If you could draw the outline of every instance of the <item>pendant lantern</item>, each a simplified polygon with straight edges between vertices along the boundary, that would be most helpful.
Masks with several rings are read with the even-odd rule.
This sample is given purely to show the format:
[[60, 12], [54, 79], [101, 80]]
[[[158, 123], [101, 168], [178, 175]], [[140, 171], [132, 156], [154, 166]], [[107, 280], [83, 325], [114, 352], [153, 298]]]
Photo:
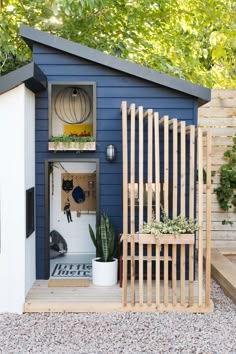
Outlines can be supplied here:
[[90, 114], [91, 110], [91, 104], [89, 96], [87, 92], [83, 89], [79, 87], [65, 87], [59, 91], [55, 98], [54, 106], [55, 112], [59, 119], [68, 124], [79, 124], [85, 122], [88, 118]]

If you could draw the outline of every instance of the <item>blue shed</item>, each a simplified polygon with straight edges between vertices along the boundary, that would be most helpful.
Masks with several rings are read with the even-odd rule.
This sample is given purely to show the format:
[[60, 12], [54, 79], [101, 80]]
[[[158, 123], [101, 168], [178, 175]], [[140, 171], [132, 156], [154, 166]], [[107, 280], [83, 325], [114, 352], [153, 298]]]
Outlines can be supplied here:
[[[22, 25], [19, 33], [32, 50], [34, 62], [0, 79], [0, 93], [4, 93], [23, 83], [35, 94], [35, 147], [35, 161], [35, 183], [27, 191], [26, 217], [28, 221], [28, 237], [32, 237], [32, 230], [35, 230], [36, 264], [36, 279], [48, 279], [50, 272], [50, 247], [55, 240], [55, 234], [49, 235], [52, 230], [59, 232], [67, 244], [59, 252], [66, 249], [73, 259], [79, 253], [87, 263], [87, 257], [95, 252], [88, 233], [88, 225], [95, 227], [97, 215], [104, 211], [109, 215], [111, 222], [115, 224], [117, 234], [122, 231], [122, 125], [120, 109], [122, 101], [127, 101], [128, 106], [133, 103], [146, 109], [151, 108], [162, 116], [166, 115], [186, 121], [186, 125], [197, 124], [198, 107], [210, 100], [210, 90], [191, 83], [127, 61], [29, 27]], [[107, 153], [114, 148], [116, 157], [113, 161], [109, 161]], [[35, 196], [35, 227], [33, 223], [32, 208]], [[82, 150], [79, 140], [77, 136], [87, 143], [87, 147]], [[74, 140], [74, 148], [69, 144], [67, 136]], [[64, 138], [64, 148], [60, 149], [60, 144]], [[51, 266], [55, 261], [51, 259]], [[51, 253], [51, 258], [55, 256]]]

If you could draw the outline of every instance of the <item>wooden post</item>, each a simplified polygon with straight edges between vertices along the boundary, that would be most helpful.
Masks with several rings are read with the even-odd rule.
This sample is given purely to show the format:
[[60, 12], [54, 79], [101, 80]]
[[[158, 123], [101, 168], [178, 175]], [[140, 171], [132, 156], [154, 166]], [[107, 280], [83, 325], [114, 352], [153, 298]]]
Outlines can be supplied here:
[[[164, 210], [167, 216], [168, 216], [169, 212], [169, 117], [165, 115], [163, 120], [164, 122]], [[168, 265], [168, 244], [164, 244], [164, 305], [167, 306], [168, 304], [168, 282], [169, 278]]]
[[[185, 209], [186, 187], [186, 130], [186, 123], [183, 121], [180, 122], [181, 145], [181, 202], [180, 206], [181, 210], [181, 217], [185, 217]], [[181, 305], [185, 305], [185, 245], [181, 243], [180, 250], [180, 280], [181, 294], [180, 299]]]
[[[148, 201], [147, 208], [147, 218], [148, 222], [152, 220], [152, 193], [153, 195], [152, 186], [152, 176], [153, 152], [153, 112], [150, 108], [148, 111], [148, 194], [147, 203]], [[147, 263], [148, 261], [147, 268], [147, 301], [148, 305], [152, 305], [152, 245], [148, 243], [147, 248], [147, 256], [148, 258]]]
[[[135, 235], [135, 104], [131, 104], [130, 109], [131, 126], [130, 131], [130, 229], [131, 235]], [[130, 264], [131, 282], [131, 305], [135, 306], [135, 241], [133, 236], [131, 239], [131, 260]]]
[[[159, 115], [156, 111], [154, 114], [154, 121], [155, 143], [155, 195], [155, 214], [156, 220], [160, 220], [160, 151], [159, 144], [160, 146], [159, 127]], [[156, 246], [156, 298], [156, 306], [158, 307], [160, 303], [160, 247], [157, 243]]]
[[211, 177], [212, 179], [211, 172], [211, 168], [212, 146], [212, 140], [211, 133], [209, 130], [207, 133], [207, 137], [206, 141], [207, 143], [206, 150], [207, 164], [206, 171], [207, 175], [206, 196], [206, 302], [206, 306], [210, 306], [210, 301], [211, 279]]
[[169, 212], [169, 202], [168, 198], [169, 188], [169, 119], [168, 115], [163, 117], [164, 121], [164, 209], [167, 216], [168, 216]]
[[168, 256], [169, 258], [168, 252], [169, 246], [168, 244], [164, 244], [164, 305], [167, 306], [168, 304], [168, 280], [169, 275], [168, 268]]
[[[177, 205], [178, 185], [178, 134], [177, 119], [173, 119], [173, 218], [177, 216]], [[178, 246], [174, 245], [172, 247], [172, 302], [173, 306], [176, 306], [177, 300], [177, 296], [176, 289], [177, 283], [176, 279], [177, 279], [176, 269], [177, 265], [176, 261], [177, 247]]]
[[185, 209], [186, 189], [186, 135], [185, 128], [186, 130], [186, 125], [184, 121], [181, 121], [180, 124], [181, 144], [181, 202], [180, 206], [181, 210], [181, 217], [185, 217]]
[[156, 244], [156, 303], [157, 309], [160, 304], [160, 248], [159, 244]]
[[121, 109], [122, 109], [122, 146], [123, 168], [123, 273], [122, 277], [123, 281], [123, 285], [122, 300], [123, 306], [127, 306], [127, 246], [128, 224], [128, 143], [127, 130], [128, 132], [127, 125], [127, 102], [123, 101]]
[[155, 212], [156, 220], [160, 220], [160, 150], [159, 146], [160, 142], [159, 135], [159, 115], [156, 111], [154, 114], [154, 119], [155, 139]]
[[203, 278], [203, 148], [202, 129], [198, 127], [198, 224], [200, 228], [199, 227], [198, 236], [198, 305], [202, 307], [202, 300]]
[[[189, 152], [190, 156], [189, 167], [189, 219], [194, 219], [194, 197], [195, 173], [194, 175], [195, 167], [195, 127], [191, 125], [189, 129], [189, 138], [190, 148]], [[191, 243], [189, 246], [189, 306], [193, 306], [193, 291], [194, 269], [194, 247]]]
[[[139, 107], [138, 111], [139, 123], [139, 185], [139, 228], [141, 228], [143, 224], [143, 195], [144, 191], [143, 186], [143, 107]], [[139, 303], [142, 307], [143, 303], [143, 244], [139, 242]]]

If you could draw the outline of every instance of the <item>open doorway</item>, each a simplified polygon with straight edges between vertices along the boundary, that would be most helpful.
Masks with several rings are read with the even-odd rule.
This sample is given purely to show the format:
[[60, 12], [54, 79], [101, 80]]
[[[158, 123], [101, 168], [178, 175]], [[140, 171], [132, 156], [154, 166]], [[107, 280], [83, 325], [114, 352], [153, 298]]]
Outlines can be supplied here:
[[91, 278], [91, 264], [96, 252], [89, 234], [89, 224], [95, 230], [98, 211], [99, 184], [98, 180], [99, 174], [98, 160], [81, 160], [54, 160], [48, 162], [49, 187], [48, 208], [49, 217], [48, 221], [49, 269], [49, 278], [58, 279], [66, 279]]

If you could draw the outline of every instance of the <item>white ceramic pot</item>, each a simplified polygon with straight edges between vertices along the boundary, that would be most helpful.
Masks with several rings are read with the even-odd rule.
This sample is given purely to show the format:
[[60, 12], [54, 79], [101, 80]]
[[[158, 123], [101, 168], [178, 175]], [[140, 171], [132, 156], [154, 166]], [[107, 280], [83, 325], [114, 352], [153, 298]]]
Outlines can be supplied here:
[[93, 283], [94, 285], [105, 286], [111, 286], [116, 284], [118, 279], [118, 261], [115, 257], [112, 262], [99, 262], [98, 259], [100, 258], [94, 258], [92, 261], [92, 277]]

